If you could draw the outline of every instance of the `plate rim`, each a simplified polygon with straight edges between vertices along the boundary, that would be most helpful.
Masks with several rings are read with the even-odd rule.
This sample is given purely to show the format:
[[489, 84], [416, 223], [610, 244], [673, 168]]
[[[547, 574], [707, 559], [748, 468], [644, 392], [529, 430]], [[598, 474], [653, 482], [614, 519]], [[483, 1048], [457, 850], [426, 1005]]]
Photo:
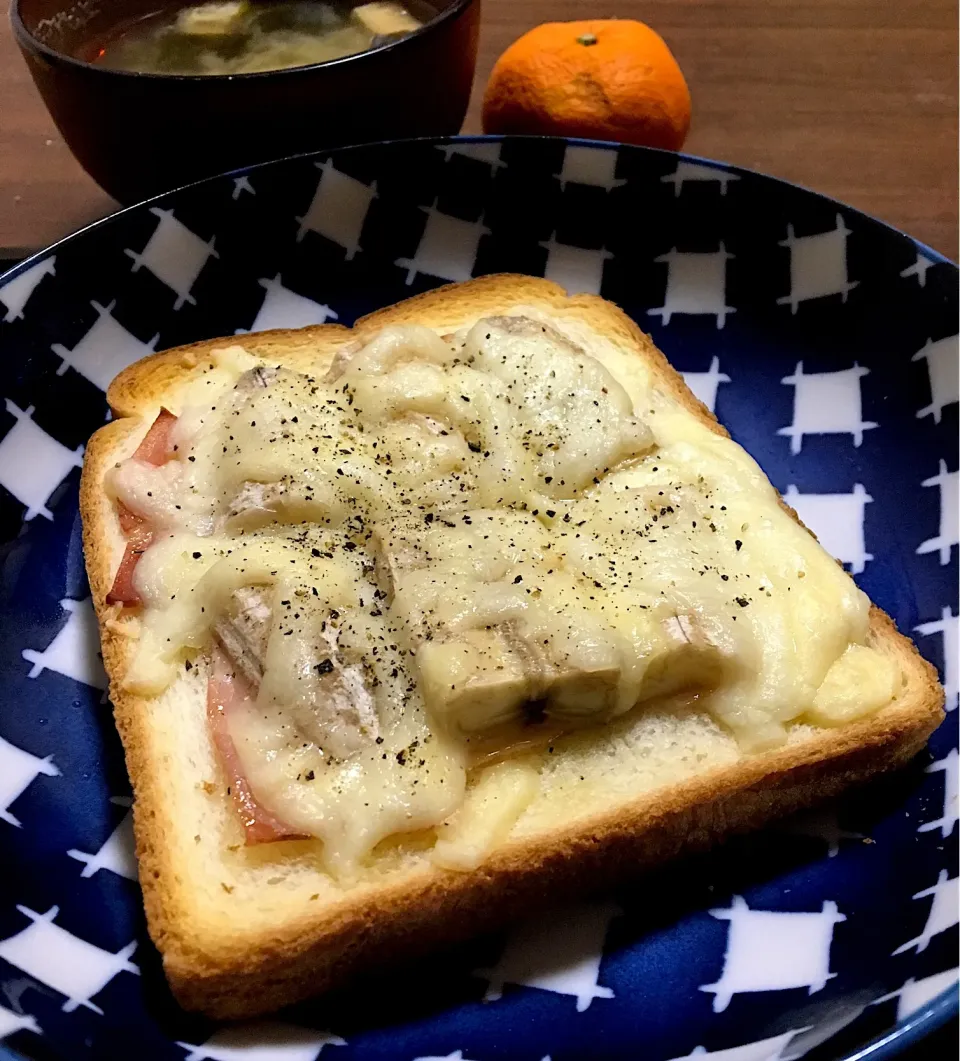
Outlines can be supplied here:
[[850, 212], [914, 243], [920, 252], [932, 259], [934, 264], [946, 264], [960, 271], [960, 265], [945, 255], [888, 222], [855, 206], [794, 181], [759, 170], [694, 154], [615, 141], [546, 135], [460, 134], [415, 137], [357, 143], [291, 154], [225, 171], [182, 184], [135, 203], [124, 206], [88, 223], [30, 254], [0, 275], [0, 287], [10, 281], [64, 244], [110, 223], [125, 215], [187, 190], [233, 177], [245, 176], [266, 168], [300, 160], [315, 159], [362, 149], [417, 144], [431, 145], [500, 143], [519, 140], [544, 143], [557, 143], [606, 150], [626, 150], [642, 154], [673, 157], [678, 160], [751, 177], [756, 177], [791, 188]]
[[[466, 134], [415, 137], [353, 144], [292, 154], [223, 172], [180, 185], [144, 200], [120, 208], [79, 228], [31, 254], [0, 275], [0, 288], [67, 243], [109, 224], [134, 211], [141, 211], [159, 201], [196, 187], [235, 177], [246, 176], [268, 167], [279, 167], [287, 163], [329, 157], [364, 149], [416, 144], [431, 145], [501, 143], [518, 140], [548, 144], [558, 143], [604, 150], [627, 150], [641, 155], [670, 156], [677, 160], [750, 177], [757, 177], [802, 192], [876, 224], [896, 235], [911, 240], [919, 251], [935, 264], [946, 264], [959, 271], [957, 262], [888, 222], [850, 204], [796, 182], [763, 171], [693, 154], [620, 142], [575, 137]], [[888, 1061], [941, 1027], [960, 1012], [960, 992], [956, 984], [946, 989], [919, 1011], [900, 1021], [868, 1042], [839, 1057], [836, 1061]], [[29, 1057], [0, 1042], [0, 1061], [32, 1061]]]
[[945, 990], [918, 1012], [898, 1023], [863, 1046], [837, 1059], [837, 1061], [890, 1061], [906, 1049], [915, 1045], [943, 1026], [952, 1018], [956, 1017], [960, 1006], [960, 995], [956, 984]]

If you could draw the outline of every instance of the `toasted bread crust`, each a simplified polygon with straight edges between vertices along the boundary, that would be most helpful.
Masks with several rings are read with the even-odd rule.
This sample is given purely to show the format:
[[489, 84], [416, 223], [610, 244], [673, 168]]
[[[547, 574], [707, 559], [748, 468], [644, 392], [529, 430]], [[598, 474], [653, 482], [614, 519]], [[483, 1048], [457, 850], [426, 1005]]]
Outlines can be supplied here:
[[[223, 1018], [245, 1017], [270, 1011], [333, 986], [359, 970], [414, 954], [493, 926], [539, 904], [546, 890], [556, 899], [685, 852], [706, 848], [720, 839], [821, 801], [876, 773], [903, 764], [918, 752], [943, 718], [943, 694], [935, 672], [881, 610], [871, 609], [871, 644], [896, 658], [906, 681], [898, 702], [863, 720], [693, 778], [571, 826], [500, 846], [475, 873], [458, 873], [427, 866], [360, 896], [303, 910], [266, 936], [206, 940], [190, 919], [191, 896], [180, 881], [167, 837], [179, 827], [164, 795], [164, 772], [151, 735], [150, 702], [124, 691], [120, 683], [132, 646], [114, 620], [117, 608], [106, 604], [121, 541], [114, 507], [102, 487], [107, 469], [133, 451], [159, 408], [183, 381], [190, 366], [232, 340], [214, 340], [155, 354], [127, 368], [111, 384], [107, 398], [119, 418], [97, 431], [87, 447], [80, 494], [86, 560], [115, 714], [135, 794], [134, 823], [147, 920], [175, 995], [184, 1006]], [[385, 325], [417, 321], [444, 332], [464, 322], [530, 305], [577, 319], [643, 358], [659, 386], [718, 434], [727, 433], [632, 320], [611, 304], [591, 295], [568, 298], [556, 284], [527, 277], [500, 274], [437, 289], [360, 319], [352, 330], [335, 325], [248, 335], [238, 341], [255, 355], [294, 366], [352, 340], [367, 338]]]

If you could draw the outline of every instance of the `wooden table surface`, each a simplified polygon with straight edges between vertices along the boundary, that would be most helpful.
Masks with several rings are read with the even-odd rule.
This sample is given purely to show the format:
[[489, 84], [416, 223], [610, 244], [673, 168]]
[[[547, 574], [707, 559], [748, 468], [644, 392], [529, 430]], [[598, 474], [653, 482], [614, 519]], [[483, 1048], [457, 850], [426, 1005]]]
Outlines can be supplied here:
[[[476, 87], [464, 131], [479, 132], [479, 96], [496, 56], [523, 31], [543, 21], [595, 17], [635, 17], [650, 23], [668, 41], [687, 77], [693, 98], [693, 127], [685, 148], [695, 154], [752, 167], [814, 188], [878, 216], [955, 259], [957, 251], [957, 0], [485, 0]], [[74, 161], [44, 109], [13, 42], [8, 21], [0, 19], [0, 256], [14, 257], [48, 244], [115, 207]]]

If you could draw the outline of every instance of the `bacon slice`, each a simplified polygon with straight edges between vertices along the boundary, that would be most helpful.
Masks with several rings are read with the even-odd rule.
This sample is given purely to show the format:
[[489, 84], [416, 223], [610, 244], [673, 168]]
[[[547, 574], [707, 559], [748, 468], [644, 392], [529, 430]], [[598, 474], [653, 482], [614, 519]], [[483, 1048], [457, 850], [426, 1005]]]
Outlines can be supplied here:
[[147, 520], [130, 509], [122, 501], [118, 501], [117, 506], [117, 513], [122, 532], [128, 539], [136, 532], [141, 531], [147, 524]]
[[282, 840], [307, 838], [306, 834], [298, 832], [260, 804], [255, 797], [244, 774], [241, 760], [229, 731], [228, 714], [253, 701], [252, 690], [240, 673], [234, 670], [226, 656], [216, 648], [212, 655], [213, 670], [208, 682], [207, 699], [207, 715], [212, 737], [228, 781], [230, 795], [244, 828], [247, 846]]
[[[153, 531], [146, 520], [134, 512], [121, 502], [118, 506], [118, 517], [122, 531], [127, 539], [127, 544], [112, 586], [106, 598], [106, 604], [138, 605], [142, 602], [133, 582], [134, 572], [140, 557], [153, 540]], [[177, 420], [176, 416], [163, 407], [132, 457], [153, 466], [160, 466], [172, 457], [171, 432]]]
[[167, 409], [161, 408], [160, 412], [135, 452], [133, 458], [154, 466], [160, 466], [172, 457], [171, 435], [172, 429], [178, 418]]
[[121, 504], [120, 519], [121, 527], [127, 537], [126, 547], [111, 588], [106, 597], [106, 604], [118, 603], [129, 606], [135, 606], [141, 604], [141, 599], [134, 585], [133, 576], [141, 555], [152, 542], [154, 534], [147, 521], [133, 513]]

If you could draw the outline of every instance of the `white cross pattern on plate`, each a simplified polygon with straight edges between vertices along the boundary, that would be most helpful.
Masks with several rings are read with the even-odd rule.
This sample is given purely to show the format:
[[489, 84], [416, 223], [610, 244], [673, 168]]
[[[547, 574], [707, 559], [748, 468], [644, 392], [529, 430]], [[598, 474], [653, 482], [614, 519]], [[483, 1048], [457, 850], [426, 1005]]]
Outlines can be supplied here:
[[927, 832], [939, 829], [944, 839], [950, 835], [960, 819], [960, 772], [958, 766], [960, 755], [957, 748], [952, 748], [945, 757], [930, 764], [924, 772], [931, 774], [942, 772], [944, 794], [942, 816], [936, 820], [921, 824], [918, 828], [917, 832]]
[[23, 318], [25, 307], [31, 296], [44, 277], [56, 273], [55, 267], [56, 257], [51, 256], [43, 259], [0, 287], [0, 303], [7, 308], [1, 321], [10, 322]]
[[538, 245], [547, 250], [547, 260], [544, 271], [544, 277], [564, 288], [568, 295], [583, 294], [599, 294], [602, 285], [604, 262], [612, 258], [613, 254], [604, 248], [596, 249], [582, 248], [557, 242], [554, 232], [548, 241], [541, 241]]
[[117, 303], [114, 299], [106, 307], [95, 301], [90, 303], [97, 313], [97, 318], [75, 347], [70, 349], [59, 343], [52, 344], [50, 349], [63, 360], [56, 374], [63, 375], [70, 366], [104, 392], [118, 373], [129, 365], [153, 353], [159, 338], [159, 333], [146, 343], [138, 339], [120, 324], [112, 314]]
[[862, 444], [864, 432], [876, 428], [879, 424], [862, 420], [861, 379], [871, 371], [855, 362], [851, 368], [839, 371], [805, 374], [800, 360], [793, 374], [782, 379], [781, 383], [795, 387], [792, 425], [778, 429], [777, 434], [791, 439], [791, 453], [795, 455], [801, 452], [804, 434], [851, 434], [855, 448]]
[[783, 496], [786, 503], [795, 509], [803, 523], [816, 534], [821, 544], [832, 556], [849, 566], [852, 574], [861, 574], [867, 564], [874, 556], [866, 551], [864, 530], [865, 506], [873, 500], [861, 483], [855, 483], [851, 493], [821, 494], [800, 493], [793, 484], [789, 485]]
[[53, 764], [51, 756], [39, 758], [0, 737], [0, 820], [19, 828], [22, 823], [9, 809], [12, 804], [39, 775], [51, 777], [60, 776], [60, 770]]
[[896, 1018], [898, 1022], [902, 1022], [929, 1004], [950, 988], [957, 984], [959, 968], [952, 968], [917, 981], [912, 977], [908, 978], [900, 988], [875, 1000], [872, 1004], [879, 1004], [895, 998], [898, 1000]]
[[473, 974], [490, 982], [483, 1000], [495, 1001], [501, 998], [504, 983], [516, 984], [576, 997], [576, 1012], [584, 1012], [596, 998], [614, 998], [613, 990], [597, 984], [604, 943], [610, 922], [622, 911], [611, 903], [595, 903], [552, 912], [524, 923], [513, 930], [497, 964], [491, 969], [475, 970]]
[[[456, 1050], [447, 1055], [439, 1056], [420, 1056], [413, 1061], [471, 1061], [467, 1058], [464, 1058], [462, 1050]], [[545, 1058], [541, 1061], [549, 1061], [549, 1058]]]
[[447, 162], [455, 155], [468, 158], [488, 164], [494, 172], [506, 166], [505, 162], [501, 160], [501, 143], [477, 143], [469, 144], [453, 143], [437, 145], [437, 149], [443, 153]]
[[560, 173], [554, 175], [560, 182], [561, 190], [565, 189], [568, 182], [600, 187], [607, 191], [625, 184], [626, 180], [616, 178], [615, 174], [618, 152], [614, 150], [607, 150], [570, 144], [566, 146]]
[[926, 272], [936, 263], [918, 251], [916, 255], [916, 262], [899, 273], [900, 277], [905, 278], [916, 276], [918, 283], [920, 287], [925, 287], [926, 281]]
[[26, 506], [25, 521], [31, 520], [38, 514], [52, 520], [54, 515], [46, 506], [46, 502], [72, 469], [82, 467], [83, 446], [72, 451], [48, 434], [33, 421], [34, 405], [22, 410], [9, 399], [5, 399], [5, 410], [16, 418], [14, 425], [0, 441], [0, 484]]
[[81, 872], [81, 878], [89, 878], [101, 870], [111, 871], [129, 880], [137, 880], [138, 876], [133, 828], [132, 813], [129, 809], [132, 801], [129, 797], [112, 797], [110, 803], [128, 808], [127, 812], [98, 851], [92, 855], [76, 849], [69, 849], [66, 853], [70, 857], [85, 864]]
[[314, 163], [321, 173], [312, 201], [305, 215], [296, 219], [300, 225], [296, 240], [302, 240], [307, 231], [312, 231], [342, 247], [346, 251], [345, 260], [352, 260], [361, 249], [359, 240], [370, 205], [377, 196], [377, 185], [375, 180], [369, 186], [336, 169], [328, 158], [324, 163]]
[[[292, 329], [325, 323], [328, 319], [336, 320], [338, 316], [329, 306], [318, 303], [283, 286], [281, 274], [277, 273], [273, 278], [260, 278], [257, 283], [266, 290], [265, 297], [249, 330], [253, 332], [279, 328]], [[237, 329], [237, 334], [242, 334], [246, 329]]]
[[828, 859], [836, 857], [840, 849], [840, 842], [844, 840], [854, 841], [864, 839], [864, 834], [843, 829], [840, 825], [836, 811], [832, 808], [819, 808], [815, 810], [801, 812], [785, 819], [774, 827], [775, 831], [819, 839], [826, 843]]
[[791, 289], [789, 295], [777, 298], [777, 304], [790, 304], [792, 313], [796, 313], [800, 302], [836, 294], [840, 294], [844, 303], [847, 298], [847, 294], [858, 285], [858, 281], [849, 281], [847, 267], [847, 237], [851, 234], [844, 222], [839, 212], [836, 216], [836, 227], [826, 232], [804, 237], [795, 237], [793, 224], [788, 224], [788, 236], [779, 245], [790, 249]]
[[701, 986], [699, 990], [714, 993], [713, 1012], [721, 1012], [727, 1008], [734, 994], [804, 987], [812, 994], [822, 989], [836, 974], [829, 971], [831, 943], [835, 924], [847, 920], [833, 901], [824, 901], [821, 912], [783, 912], [750, 909], [742, 897], [736, 894], [729, 909], [716, 909], [709, 911], [713, 917], [729, 921], [730, 925], [721, 979], [715, 983]]
[[726, 195], [729, 182], [741, 179], [737, 174], [690, 162], [679, 161], [675, 172], [660, 178], [661, 182], [673, 184], [675, 197], [680, 195], [685, 182], [711, 182], [719, 184], [720, 195]]
[[394, 264], [407, 270], [406, 284], [412, 284], [418, 272], [455, 282], [471, 279], [481, 237], [491, 232], [483, 223], [483, 214], [474, 223], [439, 212], [436, 201], [429, 207], [421, 206], [420, 210], [427, 215], [426, 225], [413, 258], [397, 258]]
[[16, 909], [32, 923], [16, 934], [0, 941], [0, 957], [66, 998], [61, 1010], [68, 1013], [82, 1006], [102, 1016], [104, 1011], [91, 1001], [117, 974], [124, 971], [139, 975], [139, 968], [129, 960], [138, 945], [135, 940], [116, 953], [104, 950], [72, 934], [54, 923], [60, 909], [56, 905], [41, 914], [19, 904]]
[[928, 917], [920, 936], [906, 942], [893, 951], [893, 955], [904, 953], [915, 948], [917, 953], [924, 951], [934, 936], [958, 924], [960, 920], [960, 892], [958, 892], [958, 877], [949, 879], [947, 870], [942, 868], [936, 884], [912, 895], [914, 900], [933, 897]]
[[44, 650], [24, 649], [21, 654], [26, 661], [33, 664], [27, 676], [32, 679], [39, 677], [45, 670], [53, 671], [100, 690], [104, 690], [107, 685], [107, 680], [99, 654], [99, 634], [91, 598], [80, 600], [64, 599], [59, 602], [61, 607], [68, 615], [67, 621]]
[[653, 260], [658, 263], [667, 263], [668, 271], [663, 306], [647, 310], [648, 315], [660, 316], [663, 324], [668, 325], [674, 314], [704, 315], [715, 316], [717, 329], [723, 329], [727, 315], [735, 312], [734, 308], [726, 305], [726, 262], [736, 257], [727, 251], [721, 241], [717, 252], [681, 252], [674, 248]]
[[196, 304], [191, 289], [209, 258], [219, 256], [214, 247], [214, 239], [205, 242], [177, 219], [172, 210], [154, 207], [149, 210], [159, 218], [158, 224], [143, 250], [139, 253], [129, 248], [124, 251], [133, 261], [132, 271], [137, 272], [141, 267], [145, 267], [176, 294], [173, 310], [179, 310], [184, 303]]
[[693, 1061], [698, 1058], [704, 1061], [787, 1061], [792, 1056], [785, 1050], [793, 1038], [802, 1032], [809, 1031], [808, 1027], [783, 1032], [778, 1035], [729, 1048], [712, 1051], [708, 1051], [700, 1045], [684, 1056], [671, 1059], [671, 1061]]
[[234, 179], [233, 184], [233, 190], [230, 197], [234, 200], [239, 199], [240, 195], [244, 192], [254, 195], [257, 193], [251, 184], [248, 177], [245, 175]]
[[178, 1041], [176, 1045], [188, 1051], [184, 1061], [314, 1061], [326, 1046], [346, 1046], [346, 1040], [330, 1033], [278, 1021], [253, 1021], [222, 1027], [201, 1045]]
[[37, 1034], [42, 1034], [42, 1030], [34, 1017], [28, 1014], [17, 1013], [0, 1006], [0, 1044], [7, 1037], [18, 1031], [27, 1030]]
[[960, 687], [960, 624], [957, 616], [953, 614], [950, 605], [942, 608], [941, 619], [923, 623], [914, 628], [916, 632], [924, 636], [940, 633], [942, 638], [943, 666], [943, 684], [946, 696], [945, 708], [948, 712], [957, 709]]
[[719, 360], [718, 356], [713, 356], [708, 370], [704, 372], [686, 371], [682, 373], [685, 383], [694, 394], [711, 412], [715, 412], [715, 407], [718, 388], [720, 383], [730, 382], [730, 376], [719, 371]]
[[960, 349], [958, 349], [958, 334], [935, 341], [928, 339], [926, 344], [912, 356], [911, 361], [926, 360], [931, 393], [931, 403], [917, 411], [916, 416], [920, 418], [932, 414], [935, 423], [940, 423], [942, 411], [946, 406], [960, 400]]
[[958, 489], [958, 471], [948, 472], [945, 461], [941, 458], [939, 462], [939, 474], [925, 480], [920, 484], [924, 487], [938, 486], [940, 493], [940, 511], [939, 530], [937, 536], [926, 540], [917, 548], [916, 553], [920, 555], [938, 551], [941, 565], [949, 564], [952, 547], [960, 543], [960, 489]]

